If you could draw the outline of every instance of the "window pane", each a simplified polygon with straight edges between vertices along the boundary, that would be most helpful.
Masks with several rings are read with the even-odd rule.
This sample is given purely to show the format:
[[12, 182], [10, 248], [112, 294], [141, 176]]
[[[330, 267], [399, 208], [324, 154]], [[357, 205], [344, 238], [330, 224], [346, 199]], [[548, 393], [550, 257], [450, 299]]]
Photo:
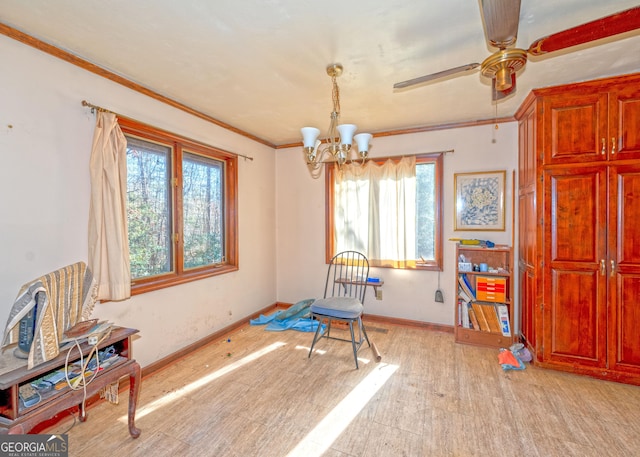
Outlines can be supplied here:
[[127, 209], [131, 272], [132, 279], [136, 279], [166, 273], [172, 271], [171, 226], [170, 199], [169, 195], [171, 147], [169, 147], [127, 136]]
[[223, 162], [189, 153], [183, 153], [183, 228], [184, 250], [184, 268], [194, 268], [222, 262], [224, 258], [224, 228]]
[[435, 170], [436, 167], [434, 163], [418, 163], [416, 166], [416, 207], [416, 259], [435, 260], [436, 217]]

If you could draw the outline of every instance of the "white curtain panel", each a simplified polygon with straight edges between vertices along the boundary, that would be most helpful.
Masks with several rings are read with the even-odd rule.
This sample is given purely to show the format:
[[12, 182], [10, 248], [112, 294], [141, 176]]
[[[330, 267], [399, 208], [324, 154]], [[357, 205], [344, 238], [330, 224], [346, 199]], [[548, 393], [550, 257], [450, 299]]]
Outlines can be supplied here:
[[355, 250], [365, 254], [372, 266], [382, 266], [405, 267], [415, 264], [416, 179], [415, 172], [416, 165], [415, 156], [394, 160], [390, 159], [382, 164], [378, 164], [371, 160], [364, 164], [352, 163], [344, 166], [336, 173], [334, 194], [336, 251]]
[[115, 114], [98, 110], [97, 115], [90, 161], [91, 193], [89, 220], [89, 255], [88, 264], [98, 284], [98, 300], [122, 300], [131, 297], [131, 281], [126, 206], [127, 172], [126, 139], [119, 126]]

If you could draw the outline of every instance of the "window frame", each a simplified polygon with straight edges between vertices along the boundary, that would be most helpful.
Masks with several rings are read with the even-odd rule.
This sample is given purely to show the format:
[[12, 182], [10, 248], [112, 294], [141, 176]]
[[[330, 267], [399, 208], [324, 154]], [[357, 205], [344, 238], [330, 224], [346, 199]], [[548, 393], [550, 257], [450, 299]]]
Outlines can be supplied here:
[[[420, 270], [435, 271], [443, 271], [443, 247], [442, 230], [443, 222], [442, 218], [443, 196], [442, 190], [443, 174], [443, 153], [435, 153], [431, 154], [416, 154], [416, 165], [423, 163], [434, 163], [436, 168], [435, 171], [435, 206], [434, 210], [436, 218], [434, 254], [435, 259], [424, 262], [416, 261], [416, 267], [409, 267], [399, 268], [387, 266], [381, 266], [378, 268], [386, 268]], [[335, 175], [337, 168], [334, 163], [325, 163], [325, 170], [325, 255], [327, 265], [335, 254], [334, 211], [335, 200], [334, 197], [334, 185]], [[367, 159], [373, 161], [378, 164], [382, 164], [389, 159], [398, 160], [403, 156], [390, 156], [388, 157], [377, 157]]]
[[[161, 144], [171, 148], [170, 165], [171, 169], [170, 186], [171, 221], [172, 229], [172, 271], [163, 274], [132, 280], [131, 287], [131, 295], [140, 294], [239, 270], [238, 253], [238, 188], [237, 155], [173, 133], [126, 118], [119, 118], [118, 122], [123, 133], [142, 140]], [[224, 250], [225, 254], [223, 262], [184, 270], [183, 216], [182, 206], [183, 198], [183, 187], [182, 166], [183, 151], [224, 162]]]

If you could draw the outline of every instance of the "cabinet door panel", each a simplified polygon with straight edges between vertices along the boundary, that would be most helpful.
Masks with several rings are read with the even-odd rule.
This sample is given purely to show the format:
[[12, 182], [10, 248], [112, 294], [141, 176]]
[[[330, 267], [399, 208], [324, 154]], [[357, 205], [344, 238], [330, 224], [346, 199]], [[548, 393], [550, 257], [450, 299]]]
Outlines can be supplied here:
[[544, 264], [542, 271], [544, 288], [543, 297], [543, 352], [545, 362], [552, 362], [593, 366], [606, 366], [607, 296], [607, 275], [602, 269], [606, 253], [607, 183], [606, 167], [593, 167], [563, 168], [545, 171], [544, 180], [545, 196], [544, 217], [545, 223], [543, 229], [547, 242], [544, 247]]
[[544, 345], [549, 352], [545, 357], [545, 361], [552, 361], [574, 363], [578, 358], [583, 365], [606, 366], [606, 325], [602, 325], [606, 316], [606, 307], [598, 305], [598, 273], [591, 271], [571, 271], [566, 269], [552, 271], [552, 295], [548, 305], [549, 311], [550, 346]]
[[608, 134], [607, 127], [608, 99], [607, 94], [596, 93], [583, 95], [558, 95], [545, 97], [543, 104], [544, 142], [544, 164], [580, 163], [607, 160], [607, 147]]
[[536, 221], [535, 193], [531, 192], [519, 197], [518, 232], [520, 241], [519, 250], [519, 261], [532, 268], [535, 266], [535, 255], [537, 226]]
[[597, 262], [603, 257], [600, 253], [604, 251], [604, 240], [603, 233], [606, 214], [606, 175], [598, 168], [589, 168], [583, 172], [563, 170], [551, 177], [549, 186], [545, 186], [545, 190], [549, 204], [547, 209], [549, 213], [545, 218], [548, 223], [549, 236], [545, 238], [550, 241], [550, 261]]
[[640, 335], [638, 331], [638, 323], [640, 323], [640, 305], [638, 299], [640, 295], [640, 275], [617, 274], [617, 303], [615, 307], [615, 316], [612, 323], [615, 328], [613, 332], [610, 353], [610, 368], [615, 369], [640, 373]]
[[531, 270], [521, 268], [519, 272], [519, 288], [522, 299], [520, 308], [521, 318], [520, 333], [528, 345], [533, 348], [537, 348], [535, 325], [535, 287], [536, 283], [535, 278]]
[[616, 221], [609, 233], [609, 245], [610, 257], [613, 262], [609, 264], [610, 285], [609, 290], [609, 301], [611, 305], [609, 352], [610, 368], [640, 373], [640, 334], [637, 328], [640, 321], [640, 164], [610, 166], [610, 221]]
[[536, 143], [535, 145], [536, 112], [532, 109], [527, 115], [519, 124], [519, 156], [518, 185], [520, 190], [530, 188], [535, 190], [536, 170]]
[[612, 91], [610, 95], [610, 140], [609, 148], [616, 148], [610, 150], [610, 159], [614, 160], [635, 159], [640, 158], [640, 88], [634, 85]]

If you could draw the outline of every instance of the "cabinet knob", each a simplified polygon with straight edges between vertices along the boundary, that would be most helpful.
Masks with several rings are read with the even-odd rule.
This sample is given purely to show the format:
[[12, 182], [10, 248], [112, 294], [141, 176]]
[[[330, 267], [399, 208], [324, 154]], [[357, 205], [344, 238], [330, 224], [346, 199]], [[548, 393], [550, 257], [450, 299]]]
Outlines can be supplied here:
[[600, 264], [600, 272], [601, 276], [605, 276], [606, 274], [606, 266], [605, 259], [601, 259]]
[[613, 277], [615, 276], [615, 262], [616, 261], [612, 260], [610, 262], [611, 267], [610, 276]]
[[615, 137], [612, 137], [611, 140], [612, 143], [611, 148], [611, 154], [615, 154], [616, 152], [616, 144]]
[[602, 144], [601, 155], [605, 155], [606, 153], [606, 141], [604, 137], [602, 139]]

